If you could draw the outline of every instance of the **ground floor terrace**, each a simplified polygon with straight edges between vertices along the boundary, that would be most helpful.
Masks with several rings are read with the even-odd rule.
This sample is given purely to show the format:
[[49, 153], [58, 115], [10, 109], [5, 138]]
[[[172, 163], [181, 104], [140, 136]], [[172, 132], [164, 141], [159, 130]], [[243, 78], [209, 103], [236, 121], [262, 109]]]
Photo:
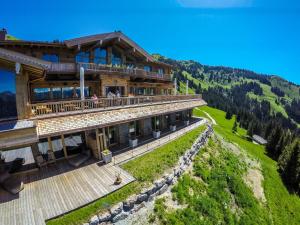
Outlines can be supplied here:
[[[107, 134], [107, 148], [111, 150], [114, 154], [113, 158], [111, 163], [104, 164], [93, 156], [77, 167], [67, 162], [75, 157], [64, 158], [51, 163], [47, 163], [38, 170], [28, 173], [17, 173], [13, 175], [16, 180], [24, 181], [24, 190], [16, 195], [12, 195], [0, 188], [0, 224], [15, 225], [27, 225], [44, 224], [44, 221], [61, 215], [90, 203], [120, 188], [135, 180], [132, 176], [118, 166], [121, 163], [152, 150], [163, 144], [175, 139], [190, 130], [203, 124], [205, 121], [190, 117], [188, 121], [183, 119], [182, 112], [172, 115], [163, 115], [150, 119], [149, 126], [155, 126], [154, 132], [161, 132], [159, 136], [150, 133], [139, 137], [138, 130], [144, 130], [138, 127], [141, 122], [137, 121], [119, 125], [114, 128], [104, 128], [102, 137]], [[118, 137], [122, 132], [129, 136], [134, 135], [138, 141], [136, 146], [130, 146], [129, 138], [125, 143], [118, 142], [114, 144], [109, 140], [114, 134], [109, 130], [115, 130], [114, 132], [119, 133]], [[83, 136], [79, 136], [73, 135], [73, 142], [81, 142], [86, 144]], [[170, 117], [175, 119], [168, 129], [162, 125]], [[119, 174], [122, 180], [121, 184], [116, 185], [115, 180]], [[121, 126], [128, 126], [127, 130]], [[49, 139], [52, 143], [52, 138]]]

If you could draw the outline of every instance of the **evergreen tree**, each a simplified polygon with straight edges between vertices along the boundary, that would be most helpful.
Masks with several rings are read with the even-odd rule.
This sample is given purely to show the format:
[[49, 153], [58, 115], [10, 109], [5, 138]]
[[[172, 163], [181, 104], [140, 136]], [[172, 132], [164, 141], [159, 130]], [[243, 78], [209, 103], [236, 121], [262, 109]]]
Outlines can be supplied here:
[[230, 110], [229, 109], [226, 113], [225, 118], [229, 120], [232, 118], [232, 114]]
[[237, 132], [237, 121], [236, 118], [232, 128], [232, 132], [235, 133]]

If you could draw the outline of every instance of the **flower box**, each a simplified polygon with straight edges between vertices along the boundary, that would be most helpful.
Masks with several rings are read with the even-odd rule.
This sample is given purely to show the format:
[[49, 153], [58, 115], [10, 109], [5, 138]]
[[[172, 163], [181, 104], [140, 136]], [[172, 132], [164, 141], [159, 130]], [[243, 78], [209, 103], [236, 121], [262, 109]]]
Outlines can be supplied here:
[[160, 137], [161, 131], [153, 131], [153, 137], [157, 139], [158, 138]]
[[112, 160], [112, 152], [107, 149], [101, 152], [102, 158], [104, 162], [105, 164], [106, 162], [106, 164], [111, 162]]
[[175, 130], [176, 132], [176, 125], [170, 125], [170, 131], [174, 132]]
[[136, 138], [134, 139], [129, 139], [129, 146], [133, 148], [136, 147], [137, 147], [138, 143], [138, 139]]

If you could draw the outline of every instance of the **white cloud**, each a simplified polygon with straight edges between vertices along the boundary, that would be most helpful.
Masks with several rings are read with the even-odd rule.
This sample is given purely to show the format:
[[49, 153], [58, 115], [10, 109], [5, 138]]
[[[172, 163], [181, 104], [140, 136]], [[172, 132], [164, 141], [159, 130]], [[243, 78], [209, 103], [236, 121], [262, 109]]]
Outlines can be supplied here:
[[231, 8], [246, 7], [250, 7], [252, 4], [252, 0], [177, 0], [177, 1], [182, 7], [191, 8]]

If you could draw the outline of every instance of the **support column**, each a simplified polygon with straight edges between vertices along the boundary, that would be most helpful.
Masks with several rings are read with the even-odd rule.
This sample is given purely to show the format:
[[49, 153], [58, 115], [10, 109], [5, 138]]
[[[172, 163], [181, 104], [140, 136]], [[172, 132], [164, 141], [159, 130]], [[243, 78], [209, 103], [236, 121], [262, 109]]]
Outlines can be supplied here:
[[61, 140], [63, 148], [64, 155], [66, 159], [68, 158], [67, 149], [66, 148], [65, 141], [63, 133], [61, 136]]
[[28, 72], [25, 71], [25, 72], [17, 74], [16, 75], [16, 101], [17, 109], [18, 119], [25, 119], [29, 117], [28, 102], [29, 104], [28, 97], [28, 90], [27, 86], [28, 78]]
[[85, 100], [84, 91], [84, 68], [82, 67], [80, 67], [80, 88], [81, 96], [81, 100]]
[[177, 95], [177, 78], [175, 78], [174, 81], [174, 95]]

